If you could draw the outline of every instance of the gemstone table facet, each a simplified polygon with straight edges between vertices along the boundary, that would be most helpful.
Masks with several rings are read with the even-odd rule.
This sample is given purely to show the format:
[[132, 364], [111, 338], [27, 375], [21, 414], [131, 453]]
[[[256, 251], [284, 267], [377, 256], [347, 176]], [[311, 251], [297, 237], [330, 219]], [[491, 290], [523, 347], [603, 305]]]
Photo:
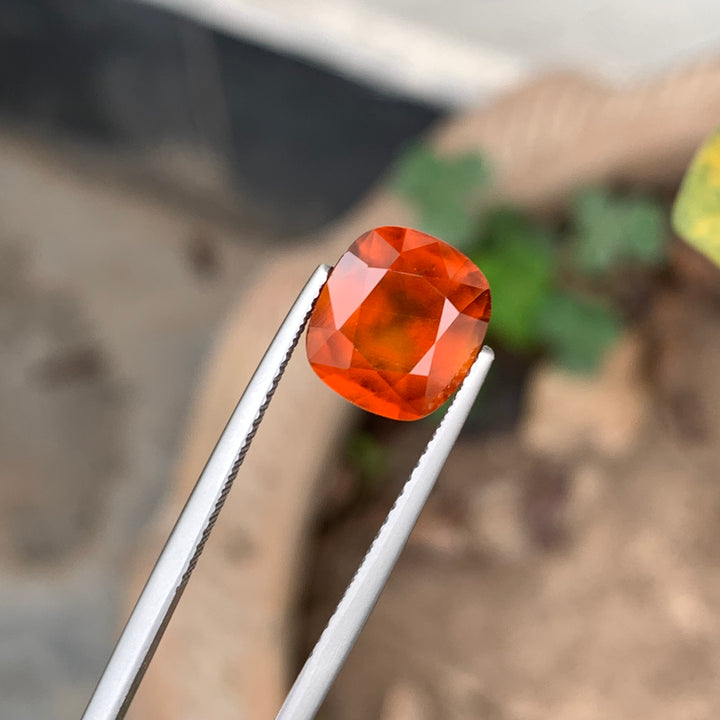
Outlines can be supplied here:
[[489, 285], [483, 273], [464, 255], [448, 244], [422, 232], [402, 227], [381, 227], [363, 234], [338, 261], [320, 294], [308, 324], [306, 343], [309, 361], [316, 374], [328, 385], [349, 401], [373, 413], [398, 420], [413, 420], [426, 416], [442, 405], [461, 383], [480, 350], [490, 316], [491, 304]]

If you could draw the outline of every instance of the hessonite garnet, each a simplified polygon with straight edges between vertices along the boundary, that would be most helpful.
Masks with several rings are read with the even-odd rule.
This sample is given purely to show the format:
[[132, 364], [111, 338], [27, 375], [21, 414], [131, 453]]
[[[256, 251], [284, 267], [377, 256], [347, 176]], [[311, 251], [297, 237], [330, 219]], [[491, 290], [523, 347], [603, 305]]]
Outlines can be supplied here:
[[490, 316], [491, 304], [489, 285], [483, 273], [466, 257], [450, 245], [427, 234], [404, 227], [381, 227], [361, 235], [336, 264], [320, 294], [309, 321], [306, 342], [310, 364], [319, 377], [346, 399], [373, 413], [400, 420], [414, 420], [432, 413], [451, 395], [463, 380], [480, 350]]

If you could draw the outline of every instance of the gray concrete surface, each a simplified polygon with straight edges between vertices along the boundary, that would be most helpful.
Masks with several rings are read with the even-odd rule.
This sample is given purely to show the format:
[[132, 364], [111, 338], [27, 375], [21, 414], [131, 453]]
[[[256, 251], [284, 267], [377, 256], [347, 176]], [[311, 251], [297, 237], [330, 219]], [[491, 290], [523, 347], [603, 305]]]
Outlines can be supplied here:
[[720, 5], [714, 0], [542, 0], [455, 0], [447, 3], [430, 0], [184, 0], [146, 0], [198, 19], [209, 25], [322, 64], [372, 84], [442, 104], [467, 105], [486, 99], [529, 77], [556, 69], [579, 70], [617, 82], [636, 81], [670, 67], [713, 53], [720, 49]]
[[78, 717], [116, 636], [125, 576], [119, 570], [142, 537], [141, 532], [163, 495], [201, 366], [221, 317], [261, 258], [261, 239], [231, 232], [102, 181], [91, 174], [75, 174], [53, 155], [0, 133], [0, 408], [0, 672], [0, 716], [5, 720], [69, 719]]

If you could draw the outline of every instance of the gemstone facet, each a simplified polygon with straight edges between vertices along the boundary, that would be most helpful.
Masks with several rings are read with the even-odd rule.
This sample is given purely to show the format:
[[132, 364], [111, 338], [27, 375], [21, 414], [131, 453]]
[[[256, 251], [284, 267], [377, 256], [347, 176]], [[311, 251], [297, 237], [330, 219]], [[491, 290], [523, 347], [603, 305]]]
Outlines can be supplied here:
[[381, 227], [361, 235], [336, 264], [320, 294], [308, 324], [306, 340], [308, 358], [314, 371], [328, 385], [349, 401], [373, 413], [399, 420], [413, 420], [426, 416], [442, 405], [461, 383], [480, 350], [490, 316], [491, 304], [489, 285], [483, 273], [464, 255], [446, 243], [422, 232], [402, 227]]

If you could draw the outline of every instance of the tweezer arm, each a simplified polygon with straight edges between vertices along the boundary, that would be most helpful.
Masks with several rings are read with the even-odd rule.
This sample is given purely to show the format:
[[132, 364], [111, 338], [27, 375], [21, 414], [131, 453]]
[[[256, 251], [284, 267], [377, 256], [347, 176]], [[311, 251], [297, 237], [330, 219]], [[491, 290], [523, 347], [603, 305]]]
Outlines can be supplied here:
[[275, 720], [313, 720], [330, 687], [373, 608], [411, 532], [466, 419], [494, 358], [492, 350], [485, 346], [478, 356], [452, 403], [402, 490], [333, 615], [285, 700]]
[[331, 267], [323, 265], [317, 268], [291, 308], [249, 383], [198, 480], [146, 584], [84, 713], [83, 720], [118, 720], [124, 716], [221, 510], [230, 488], [301, 333], [314, 303], [328, 276]]

